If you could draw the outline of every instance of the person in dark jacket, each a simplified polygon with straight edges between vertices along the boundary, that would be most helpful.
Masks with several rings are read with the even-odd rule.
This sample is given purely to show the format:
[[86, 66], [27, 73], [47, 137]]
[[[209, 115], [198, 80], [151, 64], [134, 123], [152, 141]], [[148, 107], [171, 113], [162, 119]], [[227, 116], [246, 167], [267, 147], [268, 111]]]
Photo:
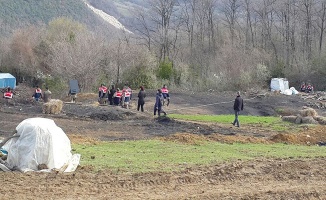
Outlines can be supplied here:
[[144, 112], [144, 107], [143, 107], [145, 103], [145, 100], [144, 100], [146, 96], [144, 89], [143, 85], [142, 87], [141, 85], [140, 90], [138, 94], [138, 103], [137, 110], [138, 112], [141, 107], [141, 112]]
[[163, 100], [164, 98], [162, 94], [162, 90], [160, 89], [159, 88], [156, 96], [156, 99], [154, 107], [154, 117], [156, 114], [156, 112], [158, 112], [158, 116], [160, 116], [161, 113], [165, 113], [163, 114], [166, 115], [166, 113], [163, 109], [162, 106], [163, 108]]
[[115, 104], [113, 102], [113, 96], [116, 92], [115, 86], [113, 85], [112, 85], [108, 95], [108, 100], [110, 105], [111, 105]]
[[238, 91], [237, 94], [237, 96], [234, 102], [234, 106], [233, 106], [235, 113], [235, 119], [233, 123], [231, 124], [238, 126], [236, 127], [240, 127], [240, 126], [238, 118], [240, 111], [244, 110], [243, 109], [243, 100], [240, 95], [240, 91]]

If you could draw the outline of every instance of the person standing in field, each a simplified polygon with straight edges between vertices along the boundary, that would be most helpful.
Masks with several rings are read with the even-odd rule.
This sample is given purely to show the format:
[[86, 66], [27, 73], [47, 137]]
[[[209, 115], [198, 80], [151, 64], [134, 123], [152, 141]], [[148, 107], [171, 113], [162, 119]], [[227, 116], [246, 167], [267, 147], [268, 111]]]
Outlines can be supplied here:
[[113, 96], [116, 92], [115, 86], [113, 85], [111, 85], [111, 88], [108, 95], [108, 100], [110, 105], [114, 105], [113, 100], [114, 99]]
[[46, 87], [46, 91], [44, 92], [43, 97], [44, 103], [49, 102], [51, 100], [51, 96], [52, 94], [48, 87]]
[[145, 100], [144, 100], [146, 96], [144, 89], [143, 85], [142, 87], [141, 85], [140, 90], [138, 94], [138, 103], [137, 110], [138, 112], [141, 107], [141, 112], [144, 112], [144, 108]]
[[161, 88], [163, 99], [163, 105], [165, 105], [165, 100], [167, 100], [167, 102], [166, 106], [169, 106], [170, 102], [170, 97], [168, 89], [166, 85], [163, 85], [162, 90]]
[[235, 119], [233, 123], [231, 123], [235, 126], [240, 127], [239, 121], [238, 117], [241, 110], [242, 112], [243, 108], [243, 100], [240, 95], [240, 91], [238, 91], [237, 94], [237, 96], [234, 102], [234, 106], [233, 106], [235, 114]]
[[166, 115], [166, 113], [163, 109], [163, 100], [164, 98], [162, 94], [162, 90], [160, 89], [158, 89], [156, 97], [156, 99], [154, 107], [154, 117], [156, 114], [156, 112], [158, 112], [158, 116], [160, 116], [161, 113], [165, 113], [163, 114]]

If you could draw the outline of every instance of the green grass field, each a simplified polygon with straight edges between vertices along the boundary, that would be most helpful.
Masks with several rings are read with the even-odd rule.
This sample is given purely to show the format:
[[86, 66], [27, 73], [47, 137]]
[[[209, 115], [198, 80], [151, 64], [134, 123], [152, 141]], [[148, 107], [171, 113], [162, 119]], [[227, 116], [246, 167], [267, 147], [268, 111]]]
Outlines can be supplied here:
[[163, 171], [177, 171], [189, 167], [201, 165], [202, 166], [220, 163], [225, 161], [242, 160], [247, 160], [259, 158], [310, 158], [322, 156], [326, 156], [326, 152], [324, 148], [316, 146], [303, 146], [279, 144], [265, 145], [267, 144], [225, 144], [214, 142], [203, 141], [200, 145], [181, 144], [173, 142], [166, 142], [159, 140], [142, 140], [140, 141], [102, 142], [96, 145], [73, 145], [74, 153], [78, 153], [82, 155], [81, 160], [81, 165], [94, 166], [95, 170], [104, 169], [108, 169], [117, 172], [128, 172], [133, 173], [140, 172]]
[[[184, 144], [156, 139], [152, 140], [129, 141], [109, 142], [101, 142], [96, 145], [73, 145], [74, 152], [82, 154], [81, 165], [87, 165], [94, 166], [95, 170], [104, 169], [108, 169], [117, 172], [127, 172], [134, 173], [141, 172], [162, 171], [162, 172], [183, 170], [188, 167], [199, 166], [206, 166], [236, 160], [246, 160], [266, 158], [303, 158], [326, 157], [326, 152], [323, 147], [315, 146], [306, 146], [279, 144], [242, 144], [238, 143], [230, 144], [226, 144], [210, 141], [203, 140], [195, 144]], [[264, 127], [271, 130], [284, 131], [299, 127], [283, 121], [277, 117], [240, 116], [241, 125], [252, 125]], [[177, 119], [228, 124], [233, 121], [234, 115], [184, 115], [172, 114], [168, 116]]]
[[[275, 117], [267, 116], [269, 117], [259, 116], [247, 116], [241, 115], [240, 114], [239, 119], [241, 125], [258, 125], [262, 127], [268, 128], [272, 130], [279, 131], [286, 131], [297, 127], [299, 127], [295, 125], [288, 122], [286, 122], [282, 121], [280, 117]], [[234, 119], [234, 115], [188, 115], [174, 114], [170, 114], [169, 117], [176, 119], [195, 121], [208, 122], [212, 122], [224, 124], [230, 124]]]

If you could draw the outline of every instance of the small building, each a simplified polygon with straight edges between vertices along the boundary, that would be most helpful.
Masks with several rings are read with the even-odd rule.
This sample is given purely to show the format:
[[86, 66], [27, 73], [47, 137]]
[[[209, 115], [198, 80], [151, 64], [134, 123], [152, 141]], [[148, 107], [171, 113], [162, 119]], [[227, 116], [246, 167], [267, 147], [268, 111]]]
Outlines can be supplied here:
[[9, 73], [0, 73], [0, 88], [5, 88], [9, 87], [13, 89], [17, 88], [16, 87], [16, 78], [12, 75]]

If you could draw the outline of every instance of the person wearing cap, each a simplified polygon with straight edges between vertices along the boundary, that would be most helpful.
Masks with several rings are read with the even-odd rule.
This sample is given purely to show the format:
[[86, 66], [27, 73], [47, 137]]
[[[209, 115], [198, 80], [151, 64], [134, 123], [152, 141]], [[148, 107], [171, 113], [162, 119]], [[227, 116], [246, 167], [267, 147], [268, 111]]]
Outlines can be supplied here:
[[163, 114], [166, 115], [166, 113], [163, 109], [163, 99], [164, 99], [162, 94], [162, 90], [160, 89], [157, 90], [155, 105], [154, 106], [154, 117], [156, 114], [156, 112], [158, 112], [158, 116], [160, 116], [161, 113], [165, 113]]
[[233, 106], [235, 114], [235, 119], [233, 123], [231, 123], [235, 126], [240, 127], [239, 121], [238, 118], [240, 111], [244, 110], [243, 109], [243, 100], [240, 95], [240, 91], [238, 91], [237, 94], [237, 96], [234, 102], [234, 106]]
[[144, 90], [144, 87], [142, 86], [141, 85], [140, 90], [138, 94], [138, 103], [137, 110], [138, 112], [141, 107], [141, 112], [144, 112], [144, 107], [146, 94]]

